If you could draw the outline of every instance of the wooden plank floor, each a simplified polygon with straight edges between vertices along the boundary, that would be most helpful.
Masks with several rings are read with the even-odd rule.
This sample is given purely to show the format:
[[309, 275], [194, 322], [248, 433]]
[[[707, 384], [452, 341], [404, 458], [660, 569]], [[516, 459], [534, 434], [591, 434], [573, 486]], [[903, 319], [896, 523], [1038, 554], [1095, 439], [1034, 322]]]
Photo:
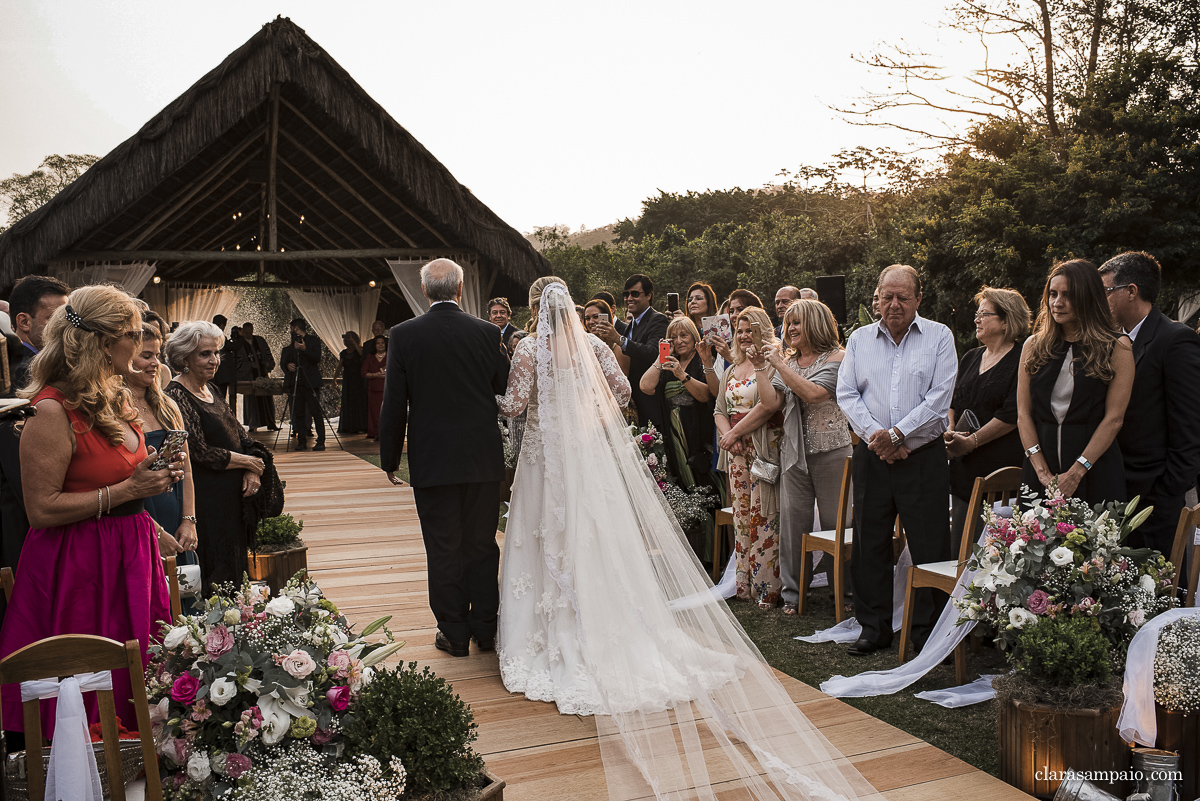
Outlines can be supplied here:
[[[338, 451], [331, 437], [326, 453], [282, 453], [282, 444], [275, 458], [281, 477], [287, 482], [285, 511], [303, 520], [309, 566], [324, 592], [352, 621], [361, 626], [381, 615], [393, 615], [389, 628], [408, 643], [397, 657], [427, 664], [453, 684], [455, 691], [472, 706], [480, 733], [476, 746], [492, 771], [507, 781], [506, 797], [512, 801], [607, 798], [594, 721], [590, 718], [559, 715], [552, 704], [527, 700], [503, 689], [495, 653], [454, 659], [432, 647], [436, 624], [427, 604], [425, 558], [411, 487], [392, 487], [382, 472], [352, 454], [371, 451], [361, 437], [345, 438], [345, 451]], [[894, 801], [975, 797], [995, 801], [1030, 797], [913, 736], [781, 673], [777, 674], [792, 697], [831, 742], [847, 756], [876, 788]]]

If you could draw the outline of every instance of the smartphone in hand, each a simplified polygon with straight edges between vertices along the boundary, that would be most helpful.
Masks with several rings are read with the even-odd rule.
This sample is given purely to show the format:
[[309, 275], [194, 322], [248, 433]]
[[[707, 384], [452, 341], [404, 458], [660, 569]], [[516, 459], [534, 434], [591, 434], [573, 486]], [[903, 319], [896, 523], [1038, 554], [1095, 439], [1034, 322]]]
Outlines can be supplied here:
[[168, 430], [163, 444], [151, 466], [151, 470], [162, 470], [175, 461], [175, 457], [182, 449], [187, 439], [187, 430]]
[[760, 353], [762, 352], [762, 335], [760, 322], [751, 322], [751, 337], [756, 350]]
[[668, 313], [674, 313], [680, 309], [679, 302], [680, 297], [678, 293], [667, 293], [667, 307]]
[[658, 362], [661, 364], [665, 363], [672, 356], [672, 348], [671, 343], [667, 340], [660, 340], [659, 345], [659, 355]]

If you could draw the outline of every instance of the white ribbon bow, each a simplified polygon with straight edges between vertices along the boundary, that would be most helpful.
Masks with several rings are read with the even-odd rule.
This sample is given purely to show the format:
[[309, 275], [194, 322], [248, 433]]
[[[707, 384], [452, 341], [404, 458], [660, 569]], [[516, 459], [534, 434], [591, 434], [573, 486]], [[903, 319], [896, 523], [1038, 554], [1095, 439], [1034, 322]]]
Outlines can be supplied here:
[[88, 729], [87, 713], [83, 703], [82, 693], [86, 691], [112, 690], [112, 676], [110, 671], [82, 673], [61, 680], [51, 679], [21, 682], [21, 702], [58, 698], [54, 733], [49, 764], [46, 774], [45, 801], [68, 799], [75, 801], [104, 801], [101, 784]]

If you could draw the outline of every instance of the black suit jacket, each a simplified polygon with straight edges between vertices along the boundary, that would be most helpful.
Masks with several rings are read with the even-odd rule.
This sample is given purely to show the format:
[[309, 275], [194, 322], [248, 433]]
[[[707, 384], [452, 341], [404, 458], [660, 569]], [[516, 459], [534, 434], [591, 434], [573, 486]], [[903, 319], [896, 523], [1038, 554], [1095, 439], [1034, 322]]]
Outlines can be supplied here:
[[300, 350], [290, 346], [293, 358], [297, 364], [296, 376], [300, 377], [302, 387], [308, 387], [318, 390], [322, 387], [322, 378], [320, 372], [320, 364], [322, 344], [318, 336], [309, 333], [302, 338], [306, 349]]
[[[14, 429], [15, 419], [0, 421], [0, 527], [2, 547], [0, 554], [0, 564], [16, 570], [21, 550], [28, 531], [29, 525], [23, 501], [23, 491], [20, 468], [19, 439]], [[24, 388], [29, 379], [29, 369], [34, 353], [22, 343], [16, 351], [20, 359], [10, 366], [10, 377], [14, 390]]]
[[632, 391], [632, 399], [638, 412], [639, 422], [643, 425], [651, 421], [660, 432], [665, 430], [661, 405], [651, 396], [644, 395], [638, 387], [642, 376], [658, 358], [660, 340], [665, 338], [669, 318], [651, 307], [644, 314], [640, 323], [636, 325], [625, 347], [625, 354], [630, 358], [629, 378]]
[[466, 313], [453, 303], [437, 303], [426, 313], [392, 328], [389, 341], [386, 382], [379, 424], [381, 467], [389, 473], [398, 468], [407, 432], [411, 484], [416, 488], [504, 480], [503, 442], [498, 425], [498, 407], [495, 396], [506, 393], [509, 363], [500, 338], [500, 329], [493, 324]]
[[1132, 394], [1118, 439], [1125, 466], [1129, 495], [1142, 494], [1141, 507], [1155, 502], [1156, 498], [1181, 497], [1193, 485], [1200, 470], [1200, 416], [1196, 412], [1196, 402], [1200, 395], [1200, 336], [1185, 325], [1172, 321], [1154, 306], [1142, 325], [1133, 344], [1136, 369]]

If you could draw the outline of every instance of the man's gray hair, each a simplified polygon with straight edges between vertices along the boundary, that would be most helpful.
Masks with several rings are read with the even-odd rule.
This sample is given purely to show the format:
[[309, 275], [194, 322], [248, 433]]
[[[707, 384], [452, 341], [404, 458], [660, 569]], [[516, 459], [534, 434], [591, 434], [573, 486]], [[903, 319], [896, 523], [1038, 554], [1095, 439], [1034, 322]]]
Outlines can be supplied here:
[[424, 293], [431, 303], [456, 300], [460, 287], [463, 283], [464, 275], [462, 267], [452, 260], [444, 258], [439, 258], [428, 263], [422, 267], [420, 274], [422, 288]]
[[178, 372], [182, 371], [186, 364], [186, 359], [199, 348], [200, 340], [204, 337], [216, 337], [218, 350], [223, 346], [225, 338], [223, 333], [219, 327], [210, 322], [204, 321], [189, 321], [181, 324], [177, 330], [169, 336], [162, 350], [167, 364], [173, 371]]

